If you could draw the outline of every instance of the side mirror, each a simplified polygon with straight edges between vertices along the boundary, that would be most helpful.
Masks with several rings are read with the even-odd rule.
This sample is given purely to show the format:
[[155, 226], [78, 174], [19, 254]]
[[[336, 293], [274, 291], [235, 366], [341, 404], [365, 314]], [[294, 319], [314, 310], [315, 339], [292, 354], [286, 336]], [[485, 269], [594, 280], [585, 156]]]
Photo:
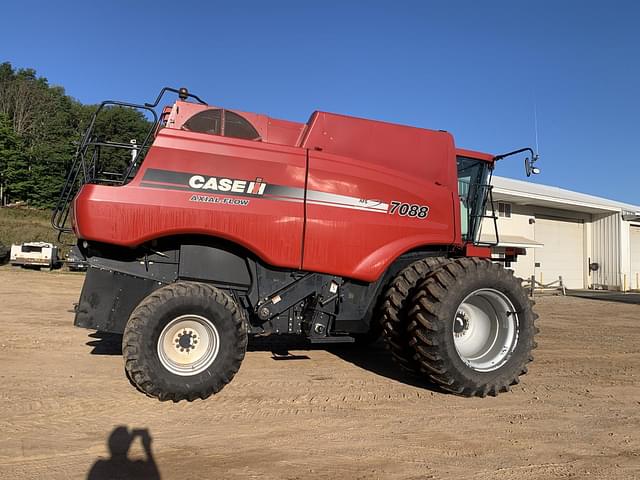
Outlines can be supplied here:
[[525, 172], [527, 177], [529, 177], [533, 174], [536, 175], [540, 173], [540, 169], [539, 168], [534, 166], [535, 162], [537, 161], [538, 157], [539, 156], [535, 155], [533, 156], [532, 156], [531, 160], [527, 157], [524, 162], [525, 162]]

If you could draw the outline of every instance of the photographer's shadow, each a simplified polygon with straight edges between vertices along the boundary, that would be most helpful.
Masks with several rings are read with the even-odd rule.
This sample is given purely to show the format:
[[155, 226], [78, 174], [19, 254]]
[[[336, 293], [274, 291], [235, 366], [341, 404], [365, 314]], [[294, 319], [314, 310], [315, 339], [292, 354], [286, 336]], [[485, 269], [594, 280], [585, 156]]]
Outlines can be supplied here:
[[[108, 445], [110, 452], [110, 458], [97, 460], [92, 467], [87, 476], [88, 480], [142, 479], [159, 480], [160, 475], [151, 450], [151, 437], [147, 429], [135, 430], [130, 430], [125, 426], [117, 426], [111, 433], [108, 440]], [[146, 456], [145, 460], [131, 460], [128, 456], [129, 450], [136, 437], [140, 438]]]

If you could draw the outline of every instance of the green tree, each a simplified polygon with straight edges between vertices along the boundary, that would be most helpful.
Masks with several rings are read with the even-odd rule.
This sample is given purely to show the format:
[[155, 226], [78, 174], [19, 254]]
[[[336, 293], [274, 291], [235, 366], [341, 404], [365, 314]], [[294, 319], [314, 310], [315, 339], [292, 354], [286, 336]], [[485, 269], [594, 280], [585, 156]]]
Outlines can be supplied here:
[[[17, 142], [14, 148], [17, 152], [10, 161], [0, 159], [3, 166], [3, 187], [10, 193], [12, 201], [26, 201], [29, 205], [37, 207], [51, 207], [56, 201], [75, 151], [74, 142], [78, 141], [98, 105], [83, 105], [67, 95], [62, 87], [50, 86], [46, 78], [38, 76], [34, 69], [14, 69], [10, 63], [0, 63], [0, 113], [3, 117], [5, 136]], [[122, 107], [111, 107], [103, 110], [97, 119], [94, 135], [103, 140], [127, 143], [132, 139], [142, 142], [150, 124], [140, 112]], [[123, 173], [131, 158], [130, 151], [103, 148], [100, 156], [103, 170]]]
[[9, 201], [25, 199], [33, 186], [30, 179], [28, 162], [22, 141], [12, 128], [11, 122], [7, 115], [0, 113], [0, 205], [4, 205]]

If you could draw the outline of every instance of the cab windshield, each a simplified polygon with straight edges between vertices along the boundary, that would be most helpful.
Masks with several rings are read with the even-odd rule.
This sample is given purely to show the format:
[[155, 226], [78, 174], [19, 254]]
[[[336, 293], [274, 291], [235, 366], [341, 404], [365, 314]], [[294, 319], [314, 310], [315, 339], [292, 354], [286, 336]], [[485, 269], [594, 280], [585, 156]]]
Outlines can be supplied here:
[[466, 157], [457, 156], [458, 187], [460, 203], [462, 241], [478, 243], [481, 223], [483, 218], [488, 191], [488, 187], [489, 163], [484, 161]]

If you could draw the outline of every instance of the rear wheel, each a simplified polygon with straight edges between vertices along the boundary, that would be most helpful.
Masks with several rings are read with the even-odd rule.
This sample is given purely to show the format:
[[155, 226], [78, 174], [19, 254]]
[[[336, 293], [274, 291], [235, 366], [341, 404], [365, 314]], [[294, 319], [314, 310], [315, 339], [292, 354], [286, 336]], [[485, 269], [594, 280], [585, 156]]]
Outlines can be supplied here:
[[458, 259], [435, 270], [416, 287], [409, 315], [408, 333], [414, 353], [414, 359], [419, 365], [421, 370], [444, 389], [465, 396], [477, 396], [496, 395], [500, 392], [508, 391], [510, 386], [519, 382], [519, 376], [527, 372], [527, 365], [532, 359], [531, 350], [536, 347], [534, 337], [537, 332], [534, 322], [537, 316], [532, 310], [530, 301], [519, 280], [508, 270], [487, 260], [472, 258]]
[[384, 341], [394, 360], [405, 370], [415, 372], [420, 371], [420, 365], [414, 358], [414, 353], [409, 343], [411, 338], [408, 332], [408, 311], [411, 306], [410, 298], [417, 284], [434, 269], [443, 265], [448, 259], [441, 257], [429, 257], [415, 262], [399, 272], [389, 285], [383, 296], [378, 314], [379, 322], [382, 327]]
[[157, 290], [142, 301], [132, 314], [126, 326], [123, 338], [123, 353], [128, 377], [137, 388], [148, 395], [159, 399], [172, 401], [204, 399], [221, 390], [234, 377], [244, 357], [247, 343], [247, 330], [241, 311], [231, 297], [217, 288], [206, 284], [191, 282], [178, 282]]

